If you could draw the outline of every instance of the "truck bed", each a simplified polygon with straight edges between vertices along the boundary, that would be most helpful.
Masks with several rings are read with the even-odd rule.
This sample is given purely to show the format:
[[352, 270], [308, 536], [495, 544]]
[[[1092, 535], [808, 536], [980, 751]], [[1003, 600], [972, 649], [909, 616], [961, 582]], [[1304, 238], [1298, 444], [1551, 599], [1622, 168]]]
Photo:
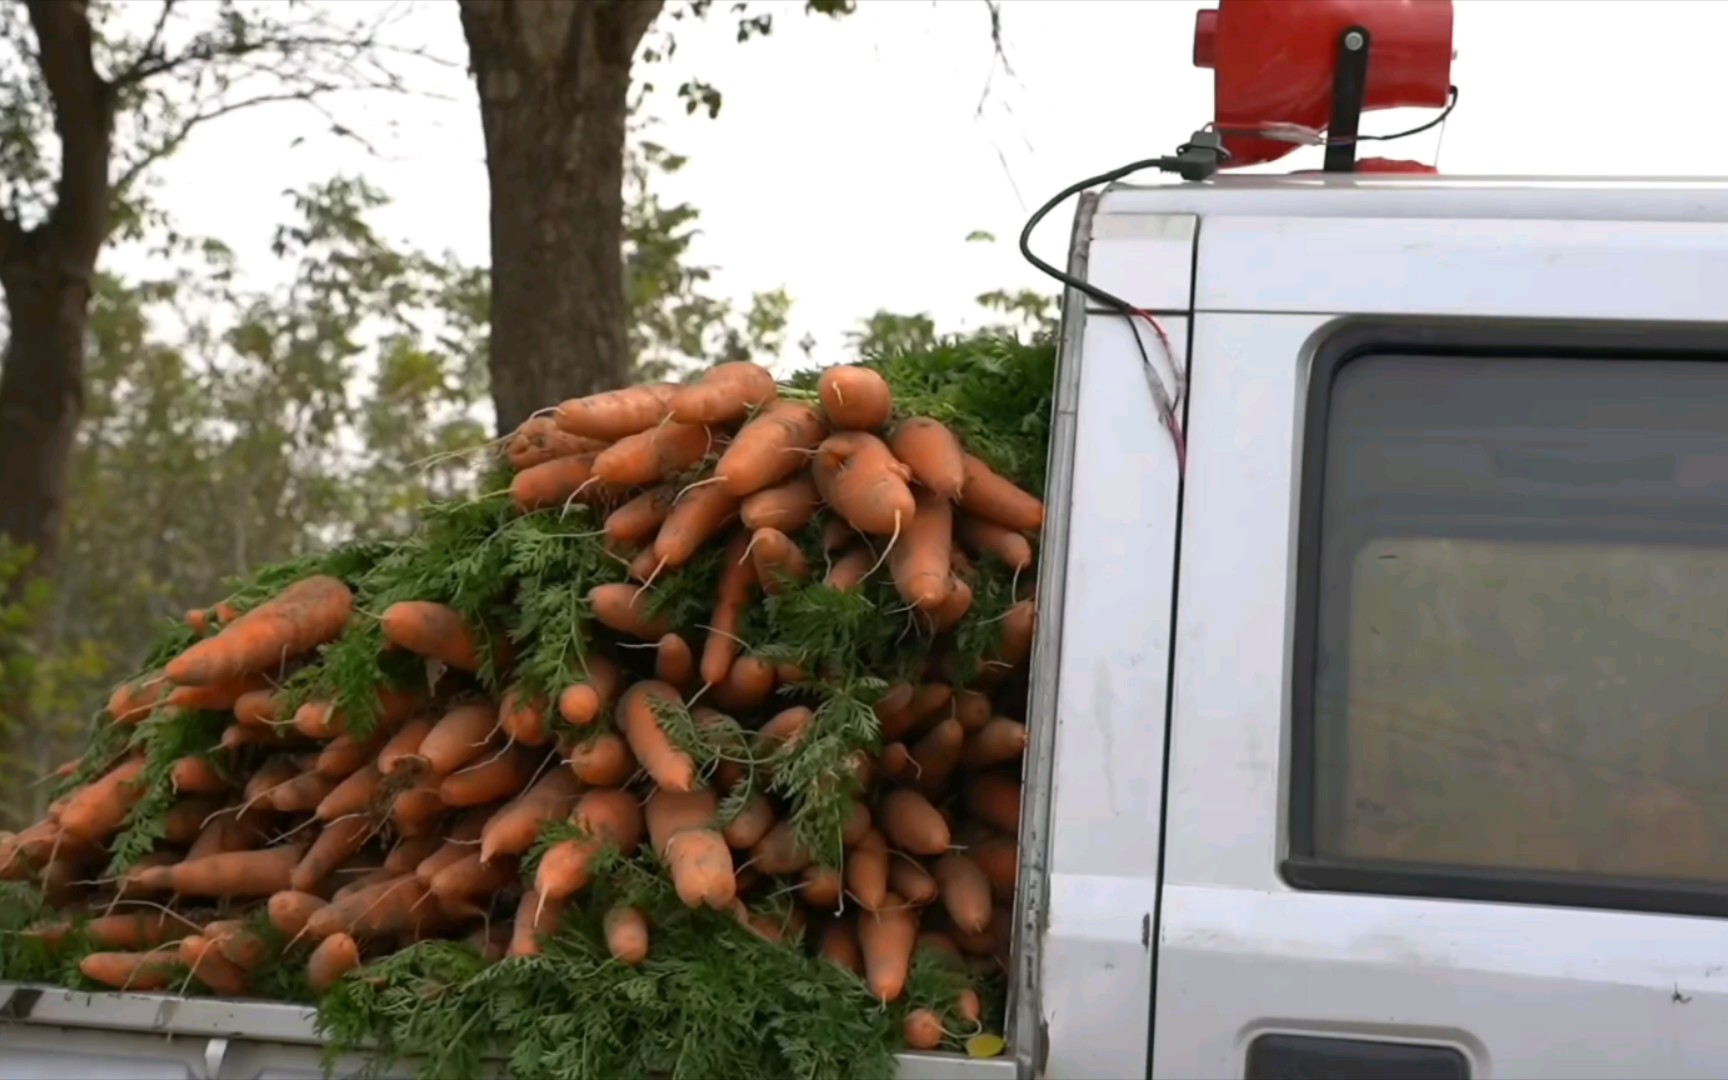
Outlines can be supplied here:
[[[320, 1080], [324, 1075], [321, 1044], [310, 1007], [263, 1002], [123, 993], [84, 994], [46, 985], [0, 983], [0, 1080], [183, 1080]], [[952, 1055], [903, 1054], [897, 1059], [902, 1080], [1014, 1080], [1013, 1059], [972, 1060]], [[332, 1076], [358, 1076], [367, 1061], [351, 1055], [336, 1063]], [[412, 1080], [412, 1066], [406, 1063], [375, 1075], [390, 1080]]]

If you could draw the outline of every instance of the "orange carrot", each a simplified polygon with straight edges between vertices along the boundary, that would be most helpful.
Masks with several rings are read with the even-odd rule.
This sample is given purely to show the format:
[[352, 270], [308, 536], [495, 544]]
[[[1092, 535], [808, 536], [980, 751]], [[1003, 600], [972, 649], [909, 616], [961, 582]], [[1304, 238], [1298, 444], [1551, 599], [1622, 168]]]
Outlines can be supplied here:
[[359, 851], [374, 832], [372, 823], [361, 817], [345, 817], [325, 826], [304, 856], [293, 869], [289, 878], [289, 889], [303, 893], [316, 893], [320, 885], [342, 864]]
[[877, 437], [861, 432], [843, 432], [824, 441], [819, 448], [813, 467], [817, 485], [827, 503], [858, 532], [888, 535], [895, 534], [911, 524], [916, 508], [915, 500], [907, 483], [910, 473]]
[[1017, 843], [1014, 838], [1005, 836], [993, 836], [973, 846], [968, 853], [988, 879], [994, 898], [1000, 901], [1012, 900], [1017, 877], [1018, 861]]
[[128, 759], [68, 798], [59, 818], [59, 830], [71, 840], [87, 843], [104, 841], [118, 831], [144, 791], [139, 781], [145, 767], [145, 757], [139, 756]]
[[712, 686], [723, 682], [730, 672], [741, 646], [737, 635], [742, 626], [743, 616], [757, 583], [755, 568], [747, 556], [749, 537], [739, 532], [729, 541], [723, 554], [715, 607], [710, 620], [710, 631], [704, 643], [700, 671], [704, 684]]
[[737, 515], [740, 500], [715, 483], [689, 489], [675, 505], [655, 538], [653, 549], [657, 561], [669, 568], [684, 565], [712, 538]]
[[218, 994], [232, 997], [244, 995], [249, 988], [246, 972], [237, 965], [222, 956], [214, 941], [203, 935], [190, 935], [179, 942], [179, 958], [199, 981]]
[[824, 370], [818, 381], [818, 395], [829, 420], [836, 429], [872, 430], [880, 427], [888, 421], [892, 405], [891, 394], [885, 379], [869, 368], [851, 365], [830, 367]]
[[919, 793], [904, 788], [891, 791], [883, 797], [880, 806], [880, 820], [887, 839], [900, 849], [915, 855], [941, 855], [949, 849], [951, 840], [949, 827], [938, 811]]
[[381, 733], [363, 740], [349, 734], [344, 734], [329, 742], [316, 758], [313, 767], [316, 772], [335, 781], [345, 779], [367, 762], [374, 759], [382, 741]]
[[960, 540], [975, 553], [990, 556], [1005, 564], [1011, 571], [1023, 571], [1031, 566], [1033, 559], [1032, 545], [1023, 535], [986, 519], [968, 514], [961, 514], [956, 524]]
[[804, 554], [786, 534], [775, 528], [764, 528], [754, 531], [750, 548], [756, 576], [766, 594], [776, 595], [802, 582], [809, 574]]
[[106, 711], [119, 724], [136, 724], [147, 718], [170, 692], [170, 686], [165, 676], [155, 675], [124, 683], [115, 689], [107, 702]]
[[195, 924], [178, 915], [163, 911], [151, 911], [137, 914], [121, 914], [96, 917], [83, 924], [83, 931], [90, 943], [106, 950], [140, 951], [178, 940], [199, 930]]
[[506, 691], [500, 704], [500, 723], [507, 736], [519, 745], [534, 747], [544, 746], [551, 739], [547, 727], [547, 712], [549, 704], [545, 698], [528, 695], [518, 688], [514, 687]]
[[165, 675], [179, 685], [212, 685], [251, 673], [276, 671], [286, 662], [334, 639], [342, 631], [352, 610], [353, 598], [347, 586], [334, 577], [320, 575], [302, 579], [224, 627], [217, 635], [194, 644], [166, 665]]
[[839, 591], [851, 591], [859, 586], [876, 561], [876, 556], [866, 547], [860, 546], [852, 549], [835, 561], [824, 579], [824, 586]]
[[301, 844], [254, 851], [227, 852], [169, 866], [151, 868], [139, 877], [150, 888], [163, 888], [187, 896], [218, 897], [264, 897], [290, 889], [291, 874], [307, 851], [306, 845]]
[[891, 436], [890, 445], [896, 456], [908, 466], [916, 480], [944, 500], [953, 501], [960, 496], [964, 482], [964, 454], [958, 439], [948, 427], [937, 420], [919, 417], [906, 420], [899, 424]]
[[917, 689], [909, 683], [901, 682], [889, 687], [872, 707], [884, 739], [896, 739], [910, 729], [912, 721], [909, 714]]
[[473, 634], [456, 611], [446, 605], [423, 601], [406, 601], [393, 604], [380, 616], [380, 627], [386, 640], [400, 648], [465, 672], [476, 672], [481, 665], [480, 654]]
[[599, 393], [565, 401], [558, 406], [554, 414], [557, 427], [571, 434], [610, 442], [653, 426], [666, 417], [668, 403], [678, 388], [667, 384], [647, 384]]
[[894, 708], [898, 701], [890, 702], [886, 696], [878, 703], [877, 711], [882, 737], [886, 739], [900, 739], [921, 729], [925, 723], [948, 711], [952, 701], [952, 688], [942, 683], [926, 683], [915, 688], [904, 700], [904, 704]]
[[676, 486], [668, 484], [652, 488], [624, 503], [606, 517], [604, 528], [607, 538], [614, 543], [633, 545], [647, 543], [661, 526], [672, 508], [678, 491]]
[[209, 759], [199, 755], [190, 755], [178, 760], [170, 770], [170, 781], [175, 791], [187, 794], [218, 794], [226, 791], [232, 786], [216, 769]]
[[262, 672], [255, 672], [209, 685], [175, 686], [163, 701], [164, 705], [191, 711], [226, 711], [231, 709], [244, 694], [267, 688], [270, 684], [268, 679]]
[[312, 812], [333, 791], [339, 782], [316, 772], [307, 772], [294, 777], [277, 787], [269, 797], [269, 804], [277, 810], [288, 813]]
[[916, 940], [916, 951], [928, 951], [951, 957], [958, 960], [963, 957], [962, 951], [952, 937], [939, 931], [926, 931], [920, 933]]
[[[774, 404], [741, 429], [717, 464], [714, 472], [721, 487], [736, 497], [754, 496], [798, 472], [808, 463], [808, 455], [827, 434], [826, 424], [818, 412], [805, 403], [785, 401]], [[770, 522], [775, 528], [786, 526]]]
[[722, 832], [730, 847], [736, 850], [747, 850], [756, 846], [775, 824], [776, 817], [773, 805], [766, 796], [758, 794], [745, 803], [736, 816], [723, 827]]
[[617, 961], [630, 966], [640, 965], [646, 958], [649, 948], [649, 928], [645, 917], [639, 909], [627, 906], [617, 906], [608, 911], [604, 919], [604, 930], [609, 952]]
[[428, 774], [419, 779], [413, 786], [400, 792], [390, 801], [389, 815], [398, 835], [405, 838], [413, 838], [424, 835], [436, 827], [438, 820], [447, 807], [441, 796], [443, 786], [450, 779]]
[[431, 893], [413, 876], [404, 876], [374, 883], [346, 894], [314, 913], [307, 923], [306, 936], [321, 941], [336, 933], [346, 933], [356, 937], [380, 937], [407, 932], [417, 932], [429, 925], [436, 917], [434, 906], [424, 903]]
[[1027, 733], [1024, 725], [1005, 717], [997, 717], [990, 720], [967, 739], [961, 761], [968, 767], [976, 769], [988, 768], [1017, 761], [1022, 757], [1027, 744]]
[[541, 858], [535, 881], [535, 891], [548, 902], [561, 901], [583, 888], [591, 880], [593, 860], [608, 844], [629, 855], [640, 845], [643, 826], [643, 814], [634, 797], [627, 792], [615, 789], [598, 789], [583, 795], [571, 820], [585, 833], [579, 838], [560, 842], [549, 847]]
[[[413, 869], [412, 873], [421, 884], [428, 886], [442, 870], [466, 857], [473, 849], [473, 844], [457, 838], [453, 838], [443, 843], [433, 854], [424, 858]], [[470, 841], [474, 838], [466, 838]]]
[[775, 688], [776, 666], [763, 658], [754, 656], [741, 656], [734, 663], [725, 681], [715, 687], [715, 701], [719, 706], [736, 714], [753, 712], [766, 706], [772, 697]]
[[695, 465], [706, 456], [715, 443], [714, 432], [703, 423], [685, 423], [673, 421], [622, 438], [596, 456], [592, 472], [603, 482], [623, 487], [631, 487], [658, 483]]
[[755, 756], [762, 761], [773, 757], [784, 757], [806, 734], [814, 718], [814, 711], [804, 706], [794, 706], [778, 713], [757, 730], [755, 744]]
[[308, 985], [315, 994], [322, 995], [330, 989], [345, 975], [360, 966], [359, 945], [348, 933], [336, 932], [327, 937], [315, 948], [308, 961], [307, 974]]
[[714, 826], [718, 806], [712, 792], [700, 789], [681, 792], [660, 788], [650, 795], [646, 807], [646, 821], [655, 851], [666, 863], [679, 897], [689, 907], [705, 906], [717, 910], [729, 909], [736, 897], [736, 883], [731, 853], [724, 839]]
[[944, 1031], [940, 1019], [930, 1008], [918, 1008], [908, 1012], [904, 1018], [902, 1035], [904, 1044], [908, 1050], [921, 1051], [933, 1050], [939, 1047], [944, 1036]]
[[347, 815], [363, 812], [377, 795], [382, 777], [375, 764], [366, 764], [340, 782], [316, 807], [314, 813], [319, 820], [330, 822]]
[[512, 500], [517, 509], [524, 513], [561, 506], [573, 498], [587, 504], [602, 500], [610, 493], [594, 475], [595, 453], [580, 453], [546, 461], [523, 469], [516, 474], [511, 485]]
[[900, 596], [912, 607], [929, 612], [941, 607], [948, 598], [951, 580], [950, 561], [953, 527], [951, 503], [932, 492], [923, 492], [916, 498], [914, 514], [891, 551], [890, 566]]
[[705, 424], [731, 424], [743, 420], [751, 410], [774, 400], [778, 390], [771, 374], [761, 366], [748, 361], [734, 361], [718, 364], [704, 372], [698, 381], [678, 388], [668, 400], [668, 414], [674, 422]]
[[444, 778], [437, 789], [437, 796], [446, 807], [461, 807], [478, 806], [511, 797], [521, 792], [534, 775], [544, 755], [520, 749], [514, 749], [503, 754], [455, 772]]
[[822, 957], [862, 977], [864, 973], [863, 959], [858, 943], [855, 925], [850, 919], [836, 919], [826, 926], [821, 936], [818, 951]]
[[907, 856], [891, 853], [887, 886], [911, 905], [920, 906], [933, 902], [939, 896], [939, 886], [934, 877], [919, 863]]
[[419, 742], [417, 751], [426, 768], [435, 775], [446, 775], [473, 761], [487, 751], [486, 741], [497, 725], [497, 711], [489, 702], [477, 701], [455, 706], [427, 730]]
[[583, 453], [591, 453], [604, 447], [605, 442], [572, 435], [558, 430], [555, 422], [550, 416], [538, 416], [524, 422], [512, 436], [508, 445], [507, 454], [511, 467], [519, 471], [553, 459]]
[[309, 893], [295, 892], [278, 892], [270, 898], [270, 904], [266, 905], [272, 926], [285, 938], [297, 938], [306, 927], [306, 923], [318, 909], [325, 906], [325, 901]]
[[862, 842], [872, 829], [872, 818], [868, 809], [861, 801], [854, 801], [851, 805], [848, 816], [842, 827], [842, 841], [844, 846], [851, 848]]
[[630, 580], [643, 584], [647, 584], [657, 577], [657, 573], [662, 567], [659, 557], [655, 553], [653, 545], [651, 542], [631, 559], [627, 568], [627, 575]]
[[121, 875], [116, 892], [117, 898], [122, 900], [139, 898], [153, 891], [142, 886], [140, 879], [143, 873], [151, 867], [165, 866], [182, 860], [182, 854], [172, 850], [159, 850], [140, 857]]
[[970, 610], [974, 600], [974, 591], [964, 578], [951, 574], [949, 580], [949, 592], [946, 600], [930, 612], [934, 630], [939, 633], [945, 632], [957, 626]]
[[[243, 818], [231, 813], [225, 813], [205, 826], [201, 824], [210, 814], [199, 819], [201, 828], [182, 860], [188, 862], [223, 853], [251, 850], [263, 841], [258, 815], [247, 815]], [[138, 883], [140, 888], [147, 888], [147, 880], [140, 872]]]
[[840, 872], [832, 868], [812, 865], [805, 868], [802, 872], [802, 884], [801, 899], [812, 907], [831, 909], [839, 904], [842, 892], [842, 884]]
[[759, 528], [777, 528], [789, 534], [799, 531], [813, 520], [821, 501], [813, 480], [807, 473], [801, 473], [776, 485], [762, 489], [744, 498], [740, 506], [740, 518], [746, 529], [753, 531]]
[[848, 890], [865, 911], [877, 911], [884, 905], [887, 892], [890, 856], [884, 839], [879, 832], [871, 830], [850, 853], [845, 863], [844, 873]]
[[142, 992], [162, 989], [170, 985], [178, 975], [180, 970], [177, 958], [171, 958], [155, 952], [98, 952], [87, 955], [80, 961], [79, 968], [83, 975], [91, 980], [117, 989]]
[[694, 761], [688, 753], [674, 745], [662, 728], [655, 710], [655, 703], [682, 709], [680, 696], [674, 688], [658, 681], [644, 680], [631, 686], [620, 699], [617, 712], [618, 722], [633, 754], [659, 787], [675, 792], [690, 792], [695, 785], [696, 773]]
[[1015, 668], [1025, 662], [1030, 655], [1034, 637], [1036, 612], [1034, 600], [1023, 600], [1010, 607], [1001, 622], [1001, 639], [991, 658], [993, 662]]
[[613, 703], [624, 681], [623, 675], [616, 665], [603, 657], [591, 656], [586, 660], [586, 679], [565, 689], [559, 697], [559, 712], [568, 723], [578, 726], [594, 724], [603, 711]]
[[463, 900], [496, 892], [519, 880], [517, 864], [513, 857], [504, 857], [491, 862], [483, 862], [480, 853], [473, 852], [441, 869], [432, 879], [429, 890], [439, 902]]
[[696, 676], [696, 661], [690, 646], [683, 637], [675, 633], [669, 633], [661, 637], [656, 652], [655, 674], [657, 679], [683, 692], [687, 692], [691, 687]]
[[954, 692], [954, 714], [970, 736], [984, 727], [991, 720], [992, 712], [990, 700], [985, 694], [972, 690], [961, 689]]
[[956, 927], [967, 933], [981, 933], [988, 927], [991, 917], [991, 885], [982, 869], [968, 856], [953, 851], [940, 857], [934, 865], [933, 874], [938, 884], [943, 904]]
[[564, 906], [563, 900], [543, 903], [538, 892], [532, 888], [524, 891], [519, 904], [507, 953], [510, 957], [539, 955], [541, 951], [541, 940], [556, 933]]
[[393, 877], [415, 872], [421, 863], [441, 849], [445, 842], [444, 837], [428, 835], [399, 841], [387, 855], [381, 869]]
[[570, 749], [568, 762], [574, 775], [584, 783], [598, 787], [609, 787], [623, 784], [638, 768], [638, 764], [625, 739], [612, 732], [604, 732]]
[[795, 874], [812, 864], [813, 856], [797, 839], [795, 827], [790, 820], [782, 820], [774, 825], [751, 850], [751, 862], [764, 873], [777, 876]]
[[1036, 532], [1042, 528], [1044, 509], [1041, 501], [994, 472], [989, 466], [973, 455], [966, 454], [964, 484], [959, 504], [967, 512], [1015, 532]]
[[596, 586], [590, 590], [588, 600], [596, 619], [609, 629], [645, 641], [657, 640], [670, 630], [667, 618], [662, 614], [652, 612], [649, 607], [651, 598], [647, 591], [627, 583], [618, 583]]
[[561, 769], [550, 769], [531, 788], [491, 817], [483, 830], [479, 855], [481, 863], [489, 863], [501, 855], [520, 855], [531, 847], [546, 822], [567, 817], [580, 795], [581, 784], [572, 773]]
[[866, 971], [866, 981], [872, 993], [882, 1002], [896, 1000], [904, 990], [910, 967], [912, 952], [917, 936], [917, 918], [914, 910], [904, 907], [902, 899], [891, 893], [884, 897], [879, 910], [861, 914], [856, 928]]
[[917, 777], [917, 785], [928, 791], [940, 791], [960, 760], [965, 740], [964, 730], [956, 718], [950, 717], [941, 721], [920, 739], [910, 750]]
[[987, 773], [974, 777], [967, 785], [964, 793], [966, 806], [975, 817], [1012, 835], [1017, 835], [1019, 831], [1021, 804], [1021, 787], [1017, 781], [1000, 775]]
[[339, 871], [345, 883], [330, 892], [330, 902], [335, 905], [358, 893], [369, 889], [378, 884], [394, 881], [402, 875], [393, 875], [381, 868], [373, 869], [357, 861], [354, 865], [345, 866]]

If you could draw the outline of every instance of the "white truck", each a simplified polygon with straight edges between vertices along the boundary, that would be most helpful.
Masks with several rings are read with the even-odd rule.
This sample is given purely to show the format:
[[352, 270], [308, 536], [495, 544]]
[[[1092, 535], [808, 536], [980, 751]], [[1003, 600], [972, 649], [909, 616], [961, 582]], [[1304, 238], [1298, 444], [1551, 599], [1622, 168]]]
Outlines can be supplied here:
[[[1728, 894], [1728, 631], [1728, 182], [1441, 177], [1353, 159], [1355, 121], [1337, 108], [1430, 103], [1445, 81], [1389, 91], [1374, 65], [1432, 56], [1439, 8], [1450, 60], [1450, 9], [1445, 0], [1228, 1], [1202, 22], [1195, 59], [1219, 70], [1221, 121], [1161, 166], [1199, 177], [1313, 127], [1296, 101], [1256, 132], [1225, 122], [1226, 81], [1259, 76], [1255, 32], [1330, 59], [1328, 172], [1113, 187], [1082, 199], [1072, 235], [1050, 468], [1007, 1055], [990, 1060], [907, 1054], [902, 1077], [965, 1080], [1233, 1077], [1721, 1077], [1728, 1066]], [[288, 1078], [318, 1076], [318, 1039], [308, 1010], [282, 1005], [0, 986], [0, 1077]], [[1349, 54], [1372, 41], [1367, 76], [1350, 85]]]

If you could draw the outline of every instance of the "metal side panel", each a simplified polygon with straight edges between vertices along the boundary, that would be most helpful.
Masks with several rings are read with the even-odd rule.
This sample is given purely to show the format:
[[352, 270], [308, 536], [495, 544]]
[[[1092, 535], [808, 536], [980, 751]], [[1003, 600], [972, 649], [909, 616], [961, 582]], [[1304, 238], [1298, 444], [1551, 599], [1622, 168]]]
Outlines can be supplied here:
[[1075, 246], [1084, 252], [1088, 264], [1084, 280], [1144, 310], [1156, 313], [1186, 314], [1190, 310], [1193, 274], [1193, 249], [1200, 218], [1192, 213], [1121, 212], [1122, 203], [1107, 193], [1100, 201], [1091, 222], [1089, 241]]

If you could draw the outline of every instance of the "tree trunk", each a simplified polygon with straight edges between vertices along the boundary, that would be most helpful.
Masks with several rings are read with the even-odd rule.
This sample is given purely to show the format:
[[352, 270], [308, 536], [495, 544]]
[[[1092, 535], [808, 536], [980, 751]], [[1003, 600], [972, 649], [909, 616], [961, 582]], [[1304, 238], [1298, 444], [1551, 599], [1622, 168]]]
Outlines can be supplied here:
[[533, 413], [567, 398], [626, 385], [630, 372], [623, 255], [623, 161], [631, 67], [636, 48], [664, 0], [461, 0], [462, 21], [479, 94], [490, 181], [491, 303], [489, 366], [499, 434], [508, 433]]

